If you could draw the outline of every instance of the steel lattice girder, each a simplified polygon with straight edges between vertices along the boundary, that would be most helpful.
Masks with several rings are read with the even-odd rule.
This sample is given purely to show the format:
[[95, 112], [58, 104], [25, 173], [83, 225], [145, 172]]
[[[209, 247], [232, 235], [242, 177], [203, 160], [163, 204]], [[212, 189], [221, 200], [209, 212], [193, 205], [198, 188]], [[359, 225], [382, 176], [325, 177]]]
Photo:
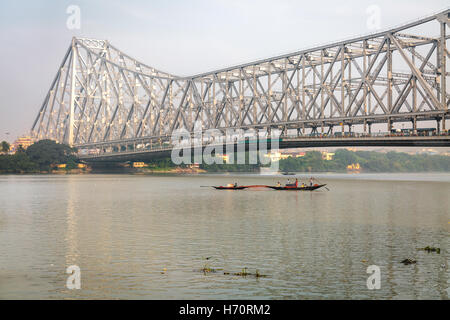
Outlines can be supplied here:
[[[106, 41], [80, 38], [73, 39], [32, 127], [32, 135], [38, 139], [47, 138], [80, 146], [113, 141], [136, 140], [144, 137], [161, 138], [170, 136], [174, 129], [183, 128], [193, 132], [195, 121], [201, 121], [203, 129], [252, 128], [266, 128], [277, 127], [301, 129], [336, 125], [414, 120], [445, 119], [449, 117], [448, 106], [450, 101], [447, 86], [449, 52], [446, 45], [450, 10], [390, 30], [242, 65], [188, 77], [180, 77], [157, 70], [133, 59]], [[428, 36], [416, 30], [425, 25], [436, 30], [437, 36]]]

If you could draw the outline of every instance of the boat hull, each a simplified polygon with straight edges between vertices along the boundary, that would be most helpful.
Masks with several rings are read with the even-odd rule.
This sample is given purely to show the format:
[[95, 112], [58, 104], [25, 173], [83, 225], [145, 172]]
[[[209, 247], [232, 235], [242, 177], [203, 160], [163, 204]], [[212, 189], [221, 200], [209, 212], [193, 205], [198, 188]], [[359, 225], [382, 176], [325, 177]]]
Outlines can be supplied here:
[[320, 188], [325, 186], [327, 184], [320, 184], [322, 185], [317, 185], [301, 187], [289, 187], [267, 186], [267, 187], [275, 190], [294, 191], [311, 191], [316, 190]]
[[248, 188], [244, 186], [232, 187], [216, 186], [215, 186], [213, 187], [217, 190], [242, 190]]

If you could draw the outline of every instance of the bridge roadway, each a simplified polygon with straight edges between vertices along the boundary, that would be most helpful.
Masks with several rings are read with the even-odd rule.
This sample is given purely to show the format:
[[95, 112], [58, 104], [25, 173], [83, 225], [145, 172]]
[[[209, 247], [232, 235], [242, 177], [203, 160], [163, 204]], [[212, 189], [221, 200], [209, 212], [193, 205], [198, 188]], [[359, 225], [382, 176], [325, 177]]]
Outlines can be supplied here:
[[[385, 136], [364, 136], [336, 137], [332, 136], [326, 137], [317, 137], [293, 136], [280, 137], [278, 143], [279, 149], [298, 148], [331, 147], [450, 147], [450, 135], [422, 136], [411, 136], [387, 135]], [[159, 158], [170, 157], [173, 149], [171, 146], [159, 146], [151, 149], [135, 149], [122, 151], [108, 152], [93, 154], [79, 154], [79, 159], [88, 162], [115, 162], [138, 161], [146, 161]], [[236, 153], [239, 144], [244, 142], [244, 140], [221, 144], [220, 145], [206, 144], [202, 147], [203, 151], [206, 146], [212, 147], [217, 146], [222, 147], [225, 154], [226, 148], [233, 149]], [[250, 148], [251, 144], [256, 144], [256, 141], [246, 141], [245, 146], [247, 152]], [[267, 141], [267, 150], [272, 149], [271, 141], [264, 138], [261, 142]], [[101, 145], [96, 145], [98, 151]]]

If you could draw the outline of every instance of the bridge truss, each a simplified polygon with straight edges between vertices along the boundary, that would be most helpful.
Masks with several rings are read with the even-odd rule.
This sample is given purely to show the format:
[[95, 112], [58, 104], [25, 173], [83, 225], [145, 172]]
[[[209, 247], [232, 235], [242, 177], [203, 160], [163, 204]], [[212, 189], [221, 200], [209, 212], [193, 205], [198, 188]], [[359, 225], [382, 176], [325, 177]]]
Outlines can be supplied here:
[[108, 144], [168, 140], [175, 129], [184, 128], [193, 133], [195, 121], [201, 121], [202, 131], [213, 128], [218, 130], [252, 128], [268, 132], [275, 127], [285, 134], [293, 130], [299, 135], [309, 132], [331, 132], [360, 125], [362, 132], [370, 132], [372, 123], [386, 123], [388, 131], [394, 122], [410, 122], [414, 130], [418, 121], [435, 120], [438, 128], [445, 130], [445, 119], [449, 118], [448, 62], [449, 54], [447, 47], [450, 9], [440, 13], [385, 31], [232, 67], [187, 77], [181, 77], [161, 71], [135, 60], [104, 40], [73, 38], [31, 129], [32, 135], [37, 139], [49, 138], [83, 148], [91, 148]]

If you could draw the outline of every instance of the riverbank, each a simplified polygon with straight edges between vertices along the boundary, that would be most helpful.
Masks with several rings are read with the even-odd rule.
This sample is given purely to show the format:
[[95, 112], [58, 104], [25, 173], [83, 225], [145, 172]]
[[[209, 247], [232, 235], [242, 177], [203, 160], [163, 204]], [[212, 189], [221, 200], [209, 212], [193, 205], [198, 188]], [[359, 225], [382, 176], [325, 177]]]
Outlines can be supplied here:
[[[271, 169], [260, 164], [233, 164], [227, 163], [219, 164], [175, 165], [170, 158], [159, 159], [146, 162], [131, 162], [112, 164], [102, 164], [98, 163], [90, 165], [82, 163], [72, 154], [62, 157], [59, 152], [48, 153], [46, 149], [39, 146], [39, 150], [32, 152], [34, 145], [25, 152], [19, 152], [13, 155], [0, 155], [0, 174], [48, 173], [63, 174], [83, 174], [91, 172], [120, 173], [168, 173], [172, 174], [223, 173], [258, 173]], [[311, 172], [360, 173], [376, 173], [389, 172], [393, 173], [408, 172], [450, 172], [450, 156], [433, 154], [411, 154], [396, 152], [354, 151], [340, 149], [335, 151], [330, 158], [324, 158], [322, 153], [317, 151], [309, 151], [295, 157], [291, 156], [272, 163], [271, 167], [277, 167], [280, 172], [298, 172], [307, 173]], [[56, 145], [61, 149], [66, 147]]]

